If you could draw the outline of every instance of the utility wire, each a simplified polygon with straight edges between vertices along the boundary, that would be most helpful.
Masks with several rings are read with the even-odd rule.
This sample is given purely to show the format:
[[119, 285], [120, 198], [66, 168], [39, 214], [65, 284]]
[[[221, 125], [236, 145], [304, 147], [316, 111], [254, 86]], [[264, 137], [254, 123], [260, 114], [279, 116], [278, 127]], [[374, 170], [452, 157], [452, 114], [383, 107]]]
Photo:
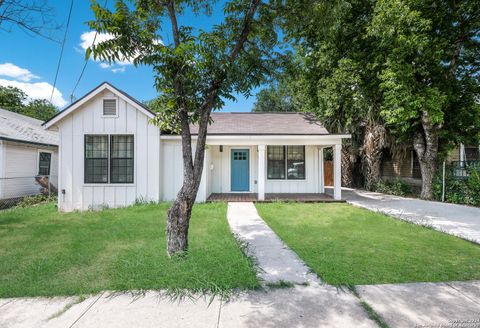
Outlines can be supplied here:
[[[72, 104], [74, 98], [74, 94], [82, 78], [89, 61], [89, 58], [85, 58], [85, 62], [82, 69], [78, 79], [70, 95], [70, 100]], [[92, 48], [95, 44], [95, 43], [98, 33], [98, 31], [95, 31], [95, 33], [91, 46]], [[108, 0], [105, 0], [104, 5], [103, 7], [105, 8], [107, 4]]]
[[59, 71], [61, 64], [61, 63], [63, 56], [64, 48], [66, 41], [69, 26], [74, 2], [74, 0], [71, 0], [65, 31], [63, 40], [61, 46], [61, 50], [59, 58], [57, 65], [54, 81], [50, 98], [50, 102], [52, 102], [53, 96], [55, 89], [57, 81]]

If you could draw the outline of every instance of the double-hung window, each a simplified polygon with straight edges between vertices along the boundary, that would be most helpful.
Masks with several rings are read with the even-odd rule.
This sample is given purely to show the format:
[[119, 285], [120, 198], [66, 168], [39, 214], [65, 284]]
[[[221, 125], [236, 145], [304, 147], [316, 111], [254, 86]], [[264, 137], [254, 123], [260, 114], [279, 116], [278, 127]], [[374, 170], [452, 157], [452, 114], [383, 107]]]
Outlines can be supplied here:
[[300, 180], [305, 179], [305, 146], [267, 146], [267, 179], [277, 179]]
[[110, 170], [110, 183], [133, 183], [134, 167], [134, 152], [133, 135], [111, 135], [111, 147]]
[[104, 184], [109, 183], [134, 183], [134, 135], [85, 135], [85, 148], [84, 183], [100, 183]]
[[51, 153], [47, 152], [40, 152], [39, 155], [39, 162], [38, 160], [39, 166], [38, 171], [38, 175], [50, 175], [51, 157]]

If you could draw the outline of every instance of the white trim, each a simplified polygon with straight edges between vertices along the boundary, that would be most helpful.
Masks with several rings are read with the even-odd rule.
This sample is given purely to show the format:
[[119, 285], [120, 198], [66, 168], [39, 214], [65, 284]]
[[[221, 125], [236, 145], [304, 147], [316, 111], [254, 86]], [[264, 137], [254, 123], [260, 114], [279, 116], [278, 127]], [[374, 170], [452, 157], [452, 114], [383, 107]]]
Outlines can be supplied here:
[[62, 120], [73, 112], [102, 92], [107, 90], [116, 95], [121, 99], [125, 101], [148, 117], [152, 119], [155, 115], [148, 111], [144, 108], [121, 93], [107, 83], [104, 83], [92, 91], [83, 98], [78, 101], [71, 106], [66, 109], [58, 115], [49, 121], [45, 123], [45, 129], [48, 129]]
[[334, 199], [337, 200], [341, 200], [341, 153], [342, 145], [340, 144], [334, 146]]
[[[137, 147], [135, 143], [137, 139], [135, 133], [114, 132], [110, 133], [87, 133], [83, 135], [82, 142], [83, 147], [82, 148], [83, 160], [85, 164], [85, 137], [93, 135], [98, 136], [107, 136], [107, 178], [108, 182], [90, 183], [92, 182], [86, 183], [85, 180], [85, 166], [82, 173], [83, 180], [82, 187], [106, 187], [110, 186], [115, 187], [117, 186], [122, 187], [127, 187], [136, 186], [137, 180], [137, 164], [135, 160], [137, 157]], [[131, 183], [111, 183], [110, 169], [111, 159], [111, 135], [116, 135], [125, 136], [132, 135], [134, 138], [134, 181]]]
[[[331, 146], [341, 144], [343, 139], [350, 138], [350, 135], [243, 135], [235, 136], [237, 135], [225, 136], [214, 135], [208, 136], [208, 134], [206, 143], [211, 146], [218, 145], [229, 146], [227, 145], [238, 146], [257, 146], [262, 144], [267, 145], [310, 145]], [[181, 136], [175, 135], [161, 135], [160, 140], [181, 140]], [[192, 136], [192, 140], [196, 140], [198, 136]]]
[[40, 159], [40, 153], [50, 153], [51, 155], [50, 160], [49, 171], [49, 175], [50, 177], [51, 173], [53, 158], [53, 151], [49, 150], [39, 149], [41, 148], [37, 149], [37, 160], [36, 164], [37, 174], [35, 175], [39, 175], [39, 171], [40, 169], [39, 165]]
[[258, 174], [257, 172], [258, 177], [257, 182], [258, 200], [264, 200], [265, 198], [265, 188], [266, 180], [265, 182], [266, 172], [266, 145], [258, 145], [258, 153], [257, 157], [258, 167]]

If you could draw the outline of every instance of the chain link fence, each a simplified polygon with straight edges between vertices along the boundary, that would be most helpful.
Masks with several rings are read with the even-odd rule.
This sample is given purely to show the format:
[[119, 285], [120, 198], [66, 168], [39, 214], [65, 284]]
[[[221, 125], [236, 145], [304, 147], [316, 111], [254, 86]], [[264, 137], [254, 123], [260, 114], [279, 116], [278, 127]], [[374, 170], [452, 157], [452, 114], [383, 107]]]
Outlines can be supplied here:
[[23, 201], [25, 197], [39, 195], [43, 195], [51, 197], [57, 196], [58, 177], [55, 175], [39, 175], [35, 176], [13, 177], [0, 178], [0, 210], [6, 209], [14, 206]]

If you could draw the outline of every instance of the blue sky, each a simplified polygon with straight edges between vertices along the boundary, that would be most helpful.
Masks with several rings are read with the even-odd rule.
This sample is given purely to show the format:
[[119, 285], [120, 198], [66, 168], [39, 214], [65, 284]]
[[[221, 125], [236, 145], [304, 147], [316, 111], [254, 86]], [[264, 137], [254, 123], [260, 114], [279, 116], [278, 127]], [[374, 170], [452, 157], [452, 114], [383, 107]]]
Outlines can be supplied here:
[[[31, 98], [50, 98], [58, 60], [60, 52], [60, 45], [56, 43], [37, 36], [30, 35], [19, 29], [14, 27], [9, 33], [0, 29], [0, 85], [12, 85], [22, 88]], [[62, 109], [70, 103], [70, 96], [84, 64], [84, 47], [90, 44], [94, 34], [89, 29], [85, 22], [94, 18], [90, 8], [90, 1], [82, 0], [75, 0], [62, 61], [57, 81], [53, 102]], [[151, 69], [147, 67], [135, 67], [129, 64], [109, 66], [91, 60], [88, 65], [81, 81], [73, 97], [79, 98], [103, 81], [109, 82], [141, 101], [154, 98], [156, 94], [153, 84], [154, 79]], [[196, 17], [188, 13], [179, 19], [180, 23], [190, 23], [196, 28], [208, 29], [213, 23], [223, 20], [222, 3], [216, 5], [212, 18], [203, 16]], [[68, 0], [48, 0], [49, 5], [53, 8], [57, 21], [65, 27], [70, 3]], [[246, 99], [240, 95], [237, 102], [227, 102], [224, 111], [250, 111], [255, 101], [255, 96]], [[63, 38], [64, 30], [55, 31], [55, 37], [59, 39]], [[109, 7], [114, 4], [114, 0], [109, 0]]]

